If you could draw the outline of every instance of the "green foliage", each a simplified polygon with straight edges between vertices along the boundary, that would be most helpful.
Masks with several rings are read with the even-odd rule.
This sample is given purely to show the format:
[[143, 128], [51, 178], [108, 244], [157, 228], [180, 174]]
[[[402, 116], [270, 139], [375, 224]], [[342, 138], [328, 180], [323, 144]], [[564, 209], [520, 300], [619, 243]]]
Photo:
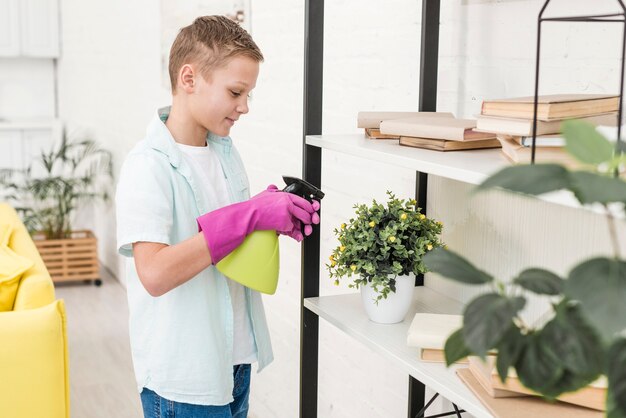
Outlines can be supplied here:
[[339, 284], [340, 279], [351, 278], [350, 288], [369, 284], [378, 292], [377, 301], [387, 297], [390, 292], [395, 292], [396, 276], [401, 275], [426, 273], [427, 269], [422, 260], [424, 254], [442, 245], [439, 239], [443, 224], [423, 215], [416, 206], [416, 200], [397, 199], [394, 194], [387, 190], [388, 200], [386, 204], [379, 203], [374, 200], [371, 205], [355, 205], [355, 217], [334, 230], [340, 244], [331, 254], [330, 263], [326, 265], [331, 278], [335, 278], [335, 284]]
[[[626, 201], [626, 183], [623, 178], [626, 167], [625, 145], [618, 144], [614, 147], [591, 126], [579, 121], [565, 122], [563, 129], [567, 144], [566, 148], [583, 166], [587, 165], [589, 170], [572, 171], [555, 164], [520, 165], [506, 168], [486, 179], [477, 189], [482, 190], [498, 188], [513, 192], [535, 195], [558, 190], [569, 190], [581, 204], [597, 203], [605, 206], [614, 252], [613, 257], [598, 257], [583, 261], [573, 267], [566, 280], [543, 268], [527, 268], [507, 283], [484, 272], [459, 255], [440, 249], [425, 255], [424, 262], [429, 269], [459, 283], [491, 286], [492, 292], [481, 295], [470, 301], [464, 312], [463, 327], [448, 338], [445, 348], [446, 360], [449, 364], [468, 354], [483, 356], [489, 351], [497, 351], [497, 369], [501, 379], [505, 380], [509, 368], [513, 367], [523, 385], [551, 399], [586, 386], [602, 375], [608, 376], [607, 416], [611, 418], [626, 418], [626, 295], [626, 260], [621, 259], [613, 215], [617, 209], [624, 213]], [[526, 302], [523, 290], [552, 298], [552, 318], [542, 326], [528, 326], [518, 314]]]
[[47, 239], [55, 239], [66, 238], [71, 230], [71, 217], [79, 205], [98, 200], [108, 200], [109, 196], [107, 190], [109, 183], [113, 179], [112, 156], [109, 151], [99, 148], [97, 143], [91, 140], [74, 141], [68, 140], [65, 131], [59, 144], [48, 152], [42, 151], [40, 157], [32, 162], [27, 169], [0, 169], [0, 198], [9, 202], [22, 214], [22, 218], [29, 232], [43, 232]]

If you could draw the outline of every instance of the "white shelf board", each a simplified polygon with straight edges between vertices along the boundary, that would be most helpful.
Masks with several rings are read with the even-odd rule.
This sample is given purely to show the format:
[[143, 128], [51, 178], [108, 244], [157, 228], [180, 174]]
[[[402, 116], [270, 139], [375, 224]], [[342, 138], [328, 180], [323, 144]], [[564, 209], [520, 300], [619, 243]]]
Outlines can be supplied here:
[[[502, 169], [511, 165], [498, 149], [475, 150], [444, 152], [401, 146], [394, 140], [371, 140], [360, 134], [351, 134], [347, 135], [310, 135], [306, 137], [306, 144], [367, 159], [386, 163], [471, 184], [480, 184], [489, 176]], [[558, 191], [539, 196], [541, 200], [573, 208], [582, 208], [600, 214], [605, 214], [604, 209], [601, 205], [581, 206], [571, 193], [567, 191]], [[624, 218], [623, 214], [616, 213], [616, 218]]]
[[460, 314], [463, 306], [458, 302], [421, 285], [415, 288], [414, 298], [409, 313], [403, 322], [390, 325], [377, 324], [369, 320], [362, 306], [360, 294], [353, 294], [308, 298], [304, 300], [305, 307], [368, 347], [390, 360], [425, 385], [476, 417], [493, 417], [480, 401], [455, 374], [456, 365], [448, 369], [443, 363], [430, 363], [419, 360], [419, 348], [406, 346], [408, 328], [416, 312]]

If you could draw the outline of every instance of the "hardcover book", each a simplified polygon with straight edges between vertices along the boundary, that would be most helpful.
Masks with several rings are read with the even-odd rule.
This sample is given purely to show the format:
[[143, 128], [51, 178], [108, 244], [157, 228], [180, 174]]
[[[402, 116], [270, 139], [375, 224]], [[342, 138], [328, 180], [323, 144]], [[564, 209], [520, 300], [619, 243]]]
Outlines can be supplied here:
[[501, 147], [500, 143], [497, 138], [486, 139], [482, 140], [464, 141], [454, 141], [438, 139], [425, 138], [401, 136], [399, 143], [400, 145], [433, 150], [446, 152], [445, 151], [469, 150], [476, 149], [497, 148]]
[[449, 112], [405, 112], [383, 111], [364, 111], [358, 113], [357, 119], [357, 128], [380, 128], [380, 123], [385, 120], [398, 119], [412, 117], [435, 117], [454, 118], [453, 114]]
[[[532, 126], [533, 128], [532, 114], [530, 119], [514, 118], [480, 115], [477, 119], [476, 129], [480, 131], [498, 133], [502, 133], [517, 136], [532, 136]], [[561, 132], [561, 125], [565, 119], [558, 119], [550, 121], [537, 120], [537, 135], [557, 134]], [[604, 125], [611, 126], [616, 124], [617, 113], [613, 112], [599, 115], [577, 118], [595, 125]]]
[[476, 120], [470, 119], [442, 118], [407, 118], [382, 121], [380, 127], [381, 133], [404, 136], [448, 140], [453, 141], [469, 141], [476, 140], [491, 139], [496, 136], [492, 133], [478, 132], [473, 130], [476, 126]]
[[[537, 119], [547, 121], [557, 119], [574, 118], [584, 116], [589, 116], [618, 111], [619, 97], [615, 95], [579, 94], [539, 95], [538, 100]], [[481, 115], [532, 119], [534, 108], [534, 97], [513, 98], [482, 101]]]

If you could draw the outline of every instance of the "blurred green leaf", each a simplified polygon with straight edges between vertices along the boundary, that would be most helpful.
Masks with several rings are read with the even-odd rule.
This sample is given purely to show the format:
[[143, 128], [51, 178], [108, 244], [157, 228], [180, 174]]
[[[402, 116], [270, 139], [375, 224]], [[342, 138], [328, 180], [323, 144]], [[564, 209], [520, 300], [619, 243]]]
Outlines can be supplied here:
[[526, 300], [522, 297], [509, 298], [496, 293], [489, 293], [480, 296], [473, 300], [464, 310], [463, 336], [466, 346], [479, 356], [484, 357], [489, 350], [495, 347], [508, 329], [513, 325], [513, 317], [524, 307]]
[[457, 330], [449, 336], [445, 343], [444, 350], [446, 361], [447, 366], [451, 365], [457, 361], [466, 357], [471, 354], [464, 341], [463, 337], [462, 328]]
[[611, 407], [608, 416], [613, 417], [626, 417], [626, 338], [622, 337], [615, 340], [609, 350], [608, 355], [608, 366], [609, 396], [611, 400]]
[[564, 281], [557, 275], [547, 270], [536, 268], [533, 268], [522, 271], [520, 274], [513, 282], [530, 291], [537, 294], [552, 295], [558, 295], [562, 290]]
[[566, 150], [579, 161], [587, 164], [598, 165], [611, 159], [614, 151], [614, 147], [606, 138], [596, 131], [595, 126], [587, 122], [576, 120], [569, 120], [562, 123], [563, 134], [566, 140]]
[[[589, 383], [596, 379], [602, 371], [603, 366], [604, 350], [600, 339], [595, 330], [590, 327], [581, 314], [579, 305], [575, 305], [570, 302], [562, 301], [556, 308], [556, 315], [544, 327], [539, 333], [546, 348], [554, 353], [554, 357], [558, 358], [564, 369], [575, 374]], [[576, 387], [568, 388], [564, 387], [563, 391], [570, 391], [580, 388]]]
[[509, 368], [513, 366], [517, 361], [524, 348], [525, 340], [519, 329], [516, 325], [512, 325], [505, 333], [496, 347], [497, 349], [497, 354], [496, 367], [500, 378], [503, 383], [506, 379]]
[[564, 370], [557, 358], [555, 358], [554, 354], [541, 340], [541, 336], [535, 333], [527, 336], [525, 346], [521, 353], [515, 366], [519, 379], [524, 386], [541, 393], [545, 388], [549, 388], [563, 376]]
[[492, 175], [476, 188], [479, 191], [495, 188], [502, 188], [510, 191], [532, 195], [538, 195], [549, 192], [569, 188], [570, 184], [569, 172], [562, 166], [555, 164], [535, 164], [533, 165], [522, 165], [507, 167]]
[[492, 281], [493, 277], [475, 267], [467, 260], [454, 252], [446, 250], [442, 248], [437, 248], [425, 255], [423, 260], [427, 268], [431, 271], [435, 272], [453, 280], [469, 284], [484, 284]]
[[571, 172], [571, 189], [574, 193], [576, 197], [581, 203], [585, 204], [598, 202], [599, 203], [626, 202], [626, 181], [619, 178], [611, 177], [590, 172], [581, 171]]
[[626, 329], [626, 261], [604, 258], [594, 258], [581, 263], [570, 272], [568, 281], [566, 280], [564, 293], [568, 297], [581, 303], [581, 309], [584, 316], [589, 322], [593, 326], [601, 333], [601, 337], [606, 341], [610, 341], [616, 333]]

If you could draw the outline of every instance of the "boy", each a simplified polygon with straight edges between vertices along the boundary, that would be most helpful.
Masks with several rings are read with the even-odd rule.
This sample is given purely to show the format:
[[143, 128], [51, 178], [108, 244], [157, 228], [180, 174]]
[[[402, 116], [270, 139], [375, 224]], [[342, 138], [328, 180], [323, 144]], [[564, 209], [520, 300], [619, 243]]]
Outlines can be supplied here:
[[131, 347], [135, 372], [145, 417], [227, 417], [242, 418], [247, 416], [250, 378], [250, 363], [257, 361], [259, 371], [272, 361], [272, 351], [260, 294], [224, 277], [213, 266], [240, 244], [248, 234], [256, 230], [274, 230], [300, 241], [312, 230], [311, 224], [319, 222], [318, 206], [296, 196], [278, 191], [274, 185], [249, 200], [248, 181], [241, 160], [228, 135], [233, 124], [248, 111], [247, 97], [256, 84], [262, 54], [247, 32], [225, 17], [205, 15], [180, 31], [171, 49], [169, 68], [173, 96], [171, 108], [161, 109], [148, 127], [146, 138], [131, 151], [122, 168], [116, 196], [119, 252], [127, 257], [127, 289], [129, 302]]

